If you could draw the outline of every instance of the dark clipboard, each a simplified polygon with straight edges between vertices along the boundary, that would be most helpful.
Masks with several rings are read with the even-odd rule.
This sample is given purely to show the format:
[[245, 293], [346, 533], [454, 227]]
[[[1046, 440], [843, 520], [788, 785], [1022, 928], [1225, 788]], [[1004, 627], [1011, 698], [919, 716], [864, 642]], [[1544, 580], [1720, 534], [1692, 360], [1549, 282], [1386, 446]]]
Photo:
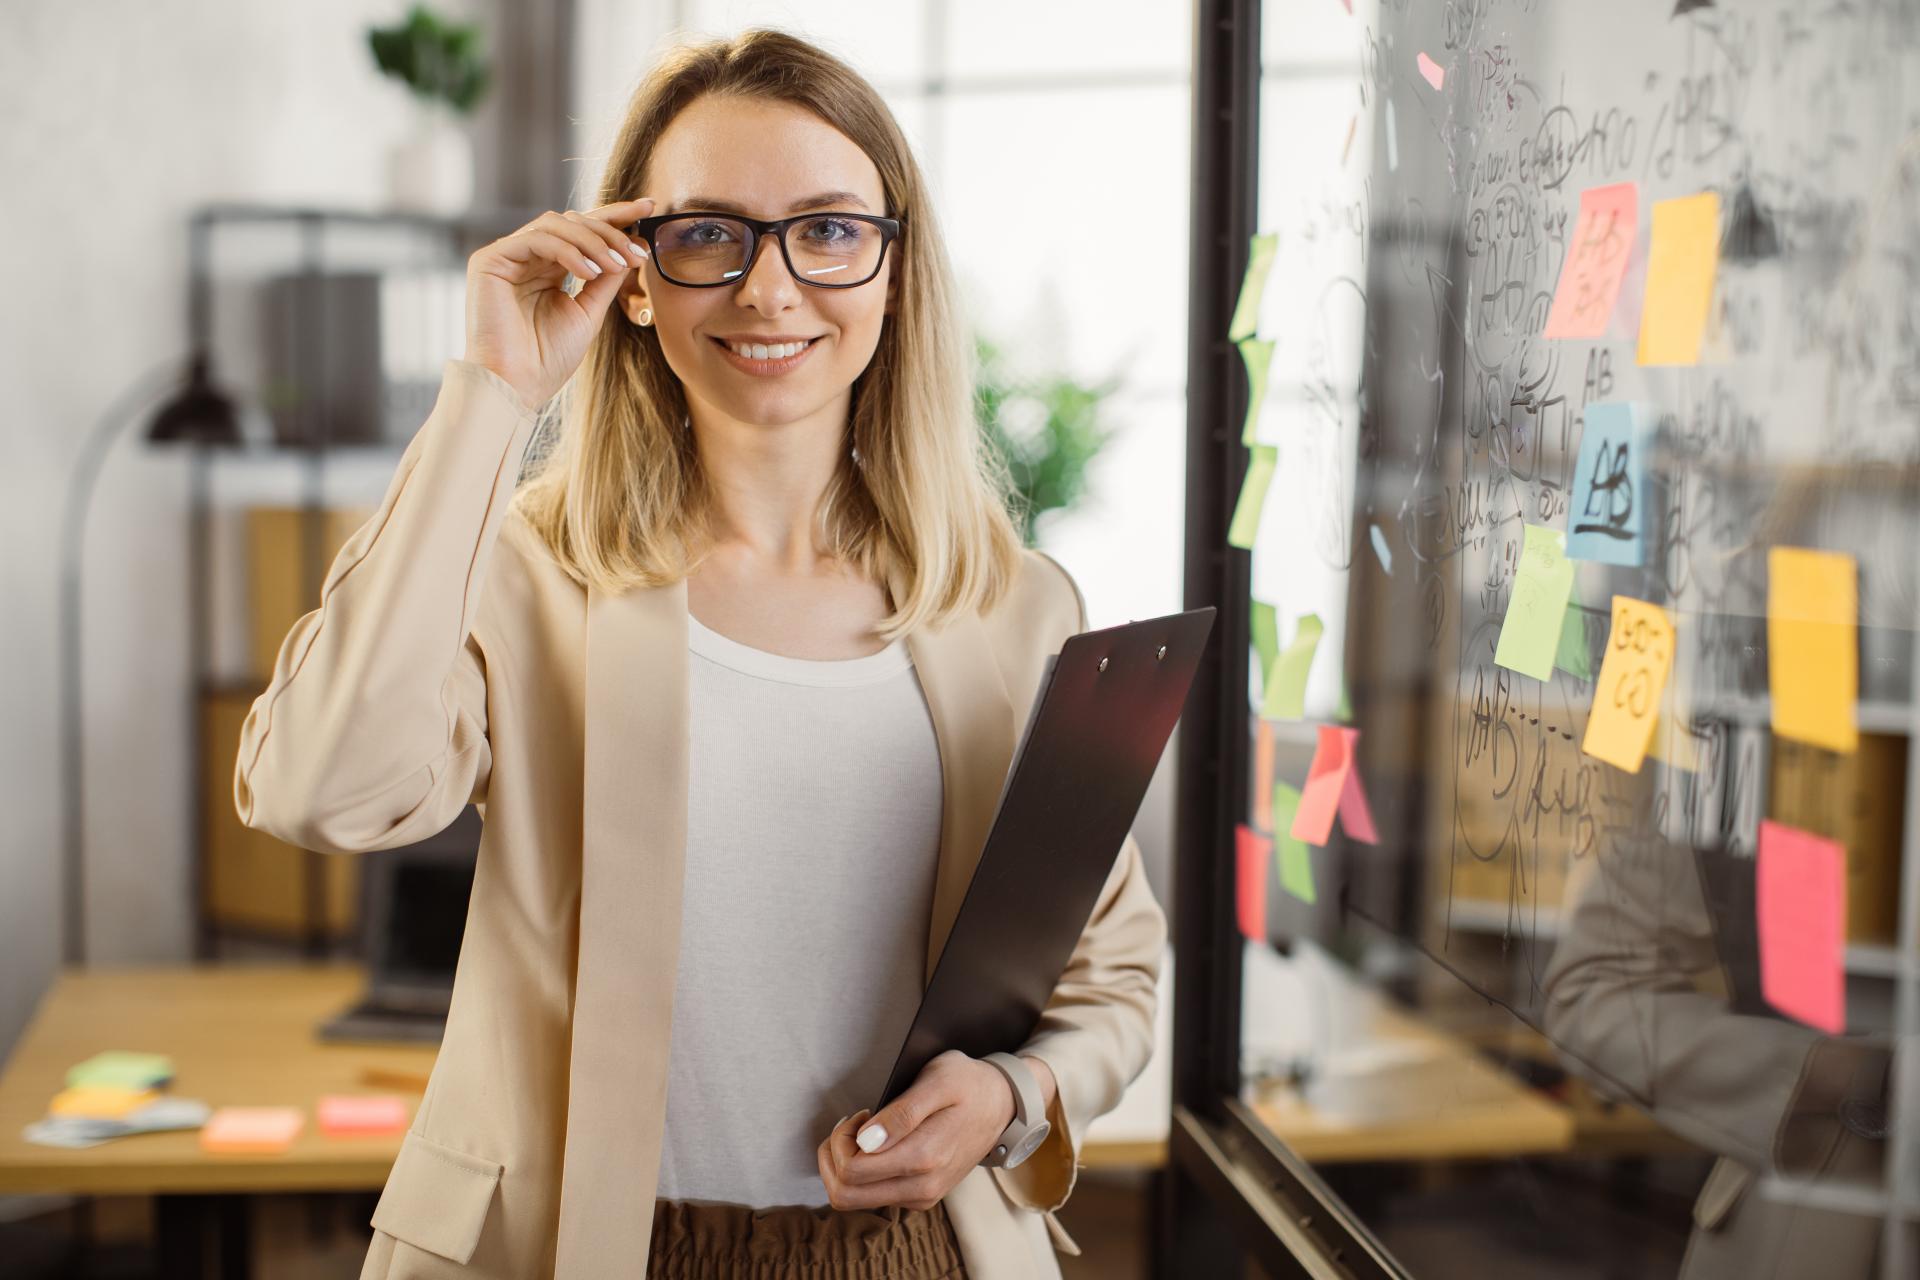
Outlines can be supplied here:
[[1093, 911], [1183, 707], [1217, 613], [1212, 606], [1073, 635], [1047, 662], [978, 863], [875, 1112], [906, 1090], [932, 1058], [953, 1047], [977, 1058], [996, 1051], [1013, 1052], [1029, 1038]]

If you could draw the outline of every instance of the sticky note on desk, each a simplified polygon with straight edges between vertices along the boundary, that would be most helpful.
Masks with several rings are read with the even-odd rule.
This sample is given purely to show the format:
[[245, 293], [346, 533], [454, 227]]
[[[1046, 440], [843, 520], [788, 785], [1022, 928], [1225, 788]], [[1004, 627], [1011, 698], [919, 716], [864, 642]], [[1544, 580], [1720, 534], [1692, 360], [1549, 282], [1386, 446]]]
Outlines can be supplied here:
[[1641, 417], [1632, 404], [1625, 402], [1589, 403], [1584, 412], [1584, 424], [1568, 514], [1566, 555], [1571, 559], [1631, 567], [1643, 564], [1646, 497], [1643, 454], [1645, 439]]
[[1574, 576], [1574, 565], [1565, 557], [1565, 533], [1549, 527], [1525, 524], [1524, 543], [1509, 604], [1496, 647], [1496, 664], [1543, 681], [1551, 677]]
[[1654, 203], [1637, 359], [1641, 365], [1696, 365], [1711, 307], [1719, 250], [1719, 203], [1716, 193], [1706, 193]]
[[1675, 651], [1675, 634], [1671, 619], [1659, 605], [1616, 594], [1613, 598], [1612, 624], [1582, 744], [1583, 751], [1632, 774], [1638, 771], [1647, 751], [1661, 706], [1662, 696]]
[[261, 1107], [227, 1106], [216, 1109], [199, 1132], [199, 1146], [209, 1152], [240, 1153], [277, 1153], [287, 1150], [304, 1126], [304, 1113], [300, 1108], [271, 1106]]
[[69, 1068], [65, 1083], [70, 1086], [90, 1085], [116, 1085], [138, 1089], [152, 1088], [168, 1082], [175, 1075], [172, 1060], [167, 1054], [112, 1050], [98, 1053]]
[[1324, 629], [1317, 614], [1308, 613], [1300, 618], [1292, 643], [1274, 660], [1263, 695], [1262, 718], [1299, 720], [1304, 714], [1304, 694], [1312, 662]]
[[1637, 233], [1637, 185], [1631, 181], [1590, 188], [1582, 192], [1578, 213], [1543, 334], [1548, 339], [1597, 339], [1605, 336], [1629, 264]]
[[1846, 910], [1844, 849], [1837, 843], [1770, 820], [1760, 821], [1756, 871], [1756, 917], [1763, 996], [1776, 1010], [1835, 1036], [1845, 1031], [1844, 947]]
[[1228, 540], [1232, 546], [1250, 550], [1256, 538], [1267, 492], [1273, 476], [1277, 459], [1277, 447], [1256, 445], [1250, 448], [1250, 461], [1230, 525]]
[[1855, 558], [1846, 554], [1776, 546], [1769, 551], [1768, 656], [1772, 727], [1778, 735], [1843, 753], [1857, 750], [1858, 654], [1857, 650], [1858, 574]]
[[1267, 277], [1277, 252], [1278, 233], [1267, 233], [1253, 236], [1250, 241], [1249, 258], [1227, 336], [1234, 341], [1251, 336], [1256, 330]]
[[156, 1101], [160, 1096], [154, 1089], [112, 1084], [82, 1084], [68, 1087], [55, 1094], [49, 1103], [48, 1114], [52, 1116], [100, 1119], [121, 1119]]
[[316, 1122], [321, 1132], [329, 1136], [350, 1136], [402, 1132], [410, 1121], [406, 1101], [398, 1095], [323, 1095], [316, 1102]]

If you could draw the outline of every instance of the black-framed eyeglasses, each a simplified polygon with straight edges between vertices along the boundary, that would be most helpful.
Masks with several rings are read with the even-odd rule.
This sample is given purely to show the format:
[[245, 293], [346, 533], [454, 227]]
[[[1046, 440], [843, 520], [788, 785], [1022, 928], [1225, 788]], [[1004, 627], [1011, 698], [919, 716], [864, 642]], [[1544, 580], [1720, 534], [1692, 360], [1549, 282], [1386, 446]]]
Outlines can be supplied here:
[[789, 271], [798, 282], [821, 288], [849, 288], [868, 283], [879, 271], [888, 247], [902, 232], [902, 219], [840, 212], [807, 213], [771, 222], [723, 212], [685, 211], [643, 218], [630, 226], [630, 235], [645, 242], [662, 277], [675, 285], [698, 288], [728, 286], [743, 278], [755, 260], [761, 236], [772, 234], [778, 241]]

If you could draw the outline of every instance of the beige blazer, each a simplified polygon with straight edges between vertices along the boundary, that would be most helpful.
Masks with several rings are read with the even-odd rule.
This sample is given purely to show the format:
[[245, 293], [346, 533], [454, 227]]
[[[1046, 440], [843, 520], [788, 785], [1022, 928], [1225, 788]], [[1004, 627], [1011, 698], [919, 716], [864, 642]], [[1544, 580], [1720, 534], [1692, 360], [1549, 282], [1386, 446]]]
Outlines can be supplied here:
[[[574, 584], [508, 506], [535, 423], [506, 382], [479, 364], [450, 360], [433, 410], [405, 451], [381, 504], [333, 560], [318, 607], [296, 622], [243, 726], [233, 785], [240, 820], [302, 847], [340, 854], [402, 846], [441, 831], [472, 801], [485, 821], [444, 1043], [376, 1209], [363, 1278], [489, 1277], [606, 1280], [645, 1276], [663, 1123], [670, 1018], [679, 943], [688, 755], [686, 584], [609, 595]], [[1165, 921], [1129, 835], [1026, 1051], [1045, 1059], [1059, 1083], [1050, 1139], [1017, 1170], [975, 1168], [944, 1198], [970, 1275], [987, 1280], [1059, 1277], [1054, 1248], [1079, 1253], [1053, 1215], [1073, 1190], [1088, 1122], [1112, 1108], [1149, 1059]], [[1088, 624], [1078, 584], [1051, 557], [1027, 551], [1015, 586], [996, 608], [907, 638], [937, 734], [945, 796], [924, 979], [930, 975], [972, 873], [1046, 657]]]

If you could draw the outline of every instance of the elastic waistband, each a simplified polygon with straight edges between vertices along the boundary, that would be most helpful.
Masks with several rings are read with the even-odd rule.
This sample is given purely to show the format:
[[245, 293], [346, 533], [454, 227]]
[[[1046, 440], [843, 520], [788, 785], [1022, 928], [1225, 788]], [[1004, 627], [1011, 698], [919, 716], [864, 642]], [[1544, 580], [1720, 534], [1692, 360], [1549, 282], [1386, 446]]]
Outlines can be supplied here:
[[943, 1203], [928, 1211], [894, 1205], [872, 1210], [838, 1210], [828, 1206], [784, 1206], [765, 1208], [715, 1201], [656, 1199], [648, 1275], [684, 1280], [926, 1280], [964, 1275], [957, 1243]]

